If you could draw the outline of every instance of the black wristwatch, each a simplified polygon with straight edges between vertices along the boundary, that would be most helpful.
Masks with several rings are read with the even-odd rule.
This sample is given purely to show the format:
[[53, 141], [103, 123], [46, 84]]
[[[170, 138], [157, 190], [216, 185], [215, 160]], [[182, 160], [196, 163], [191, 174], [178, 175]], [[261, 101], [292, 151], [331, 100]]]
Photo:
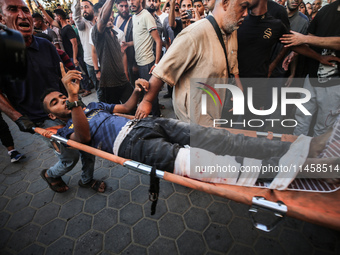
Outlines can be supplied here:
[[76, 101], [72, 102], [69, 102], [69, 100], [66, 100], [66, 107], [70, 110], [75, 107], [81, 106], [82, 108], [86, 106], [81, 100]]
[[98, 74], [100, 71], [101, 70], [94, 70], [95, 74]]

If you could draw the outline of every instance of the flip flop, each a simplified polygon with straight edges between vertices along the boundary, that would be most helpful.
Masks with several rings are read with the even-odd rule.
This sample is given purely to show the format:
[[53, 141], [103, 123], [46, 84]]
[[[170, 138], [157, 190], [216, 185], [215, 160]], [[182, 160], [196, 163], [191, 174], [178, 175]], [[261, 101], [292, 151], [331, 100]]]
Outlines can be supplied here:
[[[81, 187], [86, 188], [91, 188], [96, 191], [102, 193], [106, 192], [105, 191], [106, 185], [104, 181], [103, 181], [92, 179], [91, 181], [85, 184], [83, 184], [81, 180], [78, 181], [78, 185]], [[99, 191], [100, 187], [103, 182], [104, 184], [104, 189], [103, 191]]]
[[[56, 178], [48, 177], [45, 176], [47, 169], [43, 169], [40, 174], [44, 181], [46, 181], [50, 188], [54, 191], [58, 193], [62, 193], [67, 191], [68, 189], [68, 186], [66, 184], [62, 179], [61, 177]], [[60, 191], [61, 188], [63, 188], [66, 187], [67, 189], [65, 190]]]

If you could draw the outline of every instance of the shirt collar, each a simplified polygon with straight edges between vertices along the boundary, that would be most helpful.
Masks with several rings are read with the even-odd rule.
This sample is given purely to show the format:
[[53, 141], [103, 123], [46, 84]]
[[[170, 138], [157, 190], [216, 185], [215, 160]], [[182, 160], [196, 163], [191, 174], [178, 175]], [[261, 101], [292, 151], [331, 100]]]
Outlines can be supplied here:
[[39, 51], [39, 44], [37, 42], [36, 37], [32, 35], [32, 42], [30, 46], [27, 48], [31, 48], [37, 50], [35, 51]]

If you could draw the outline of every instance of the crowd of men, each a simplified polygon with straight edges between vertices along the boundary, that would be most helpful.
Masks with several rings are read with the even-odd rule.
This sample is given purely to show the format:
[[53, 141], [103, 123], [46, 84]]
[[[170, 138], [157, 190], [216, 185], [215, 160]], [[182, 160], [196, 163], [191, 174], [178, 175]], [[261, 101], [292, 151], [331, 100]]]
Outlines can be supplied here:
[[[161, 0], [101, 0], [95, 4], [88, 0], [73, 0], [71, 10], [63, 10], [60, 6], [52, 12], [39, 5], [33, 14], [23, 0], [0, 0], [0, 22], [12, 29], [18, 30], [23, 35], [27, 50], [28, 67], [26, 81], [11, 81], [1, 78], [0, 110], [18, 125], [21, 131], [32, 132], [32, 127], [48, 127], [60, 124], [58, 119], [51, 120], [41, 107], [39, 98], [48, 87], [65, 93], [58, 63], [62, 61], [67, 70], [77, 70], [81, 72], [82, 97], [88, 96], [95, 88], [99, 102], [114, 104], [125, 103], [133, 92], [135, 82], [139, 77], [149, 81], [148, 90], [141, 96], [138, 108], [133, 109], [136, 118], [146, 118], [149, 114], [160, 118], [162, 106], [158, 101], [158, 93], [164, 85], [168, 85], [168, 93], [164, 97], [171, 97], [177, 118], [182, 121], [211, 126], [215, 118], [220, 120], [226, 105], [232, 101], [225, 88], [216, 88], [221, 104], [207, 104], [205, 115], [201, 113], [202, 96], [206, 90], [191, 86], [192, 79], [199, 79], [200, 84], [232, 83], [247, 95], [252, 87], [253, 107], [263, 111], [271, 107], [272, 87], [302, 87], [311, 92], [311, 98], [304, 106], [312, 115], [307, 115], [299, 108], [289, 113], [298, 121], [293, 134], [319, 135], [325, 132], [335, 121], [339, 112], [340, 93], [339, 64], [340, 58], [340, 0], [321, 7], [321, 0], [314, 0], [311, 14], [299, 12], [303, 0], [272, 1], [267, 0], [167, 0], [161, 9]], [[66, 191], [60, 177], [72, 169], [79, 159], [79, 153], [65, 148], [57, 155], [60, 160], [43, 174], [59, 192]], [[89, 184], [103, 190], [103, 183], [93, 180], [94, 156], [80, 152], [83, 164], [83, 172], [80, 185]], [[6, 123], [1, 118], [1, 139], [15, 162], [23, 156], [14, 149], [13, 139], [6, 142], [3, 137], [11, 136]], [[246, 104], [245, 115], [237, 118], [237, 122], [247, 121], [254, 117]], [[276, 82], [253, 82], [274, 76]], [[293, 78], [303, 78], [303, 83], [296, 82]], [[114, 4], [119, 13], [113, 13]]]

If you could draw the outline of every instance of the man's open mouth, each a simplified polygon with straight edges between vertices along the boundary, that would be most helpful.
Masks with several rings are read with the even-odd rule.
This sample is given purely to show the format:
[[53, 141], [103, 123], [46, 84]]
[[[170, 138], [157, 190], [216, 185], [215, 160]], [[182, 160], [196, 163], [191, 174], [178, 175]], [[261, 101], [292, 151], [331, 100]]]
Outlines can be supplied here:
[[31, 27], [30, 23], [26, 22], [20, 22], [18, 25], [19, 28], [22, 29], [27, 29]]

